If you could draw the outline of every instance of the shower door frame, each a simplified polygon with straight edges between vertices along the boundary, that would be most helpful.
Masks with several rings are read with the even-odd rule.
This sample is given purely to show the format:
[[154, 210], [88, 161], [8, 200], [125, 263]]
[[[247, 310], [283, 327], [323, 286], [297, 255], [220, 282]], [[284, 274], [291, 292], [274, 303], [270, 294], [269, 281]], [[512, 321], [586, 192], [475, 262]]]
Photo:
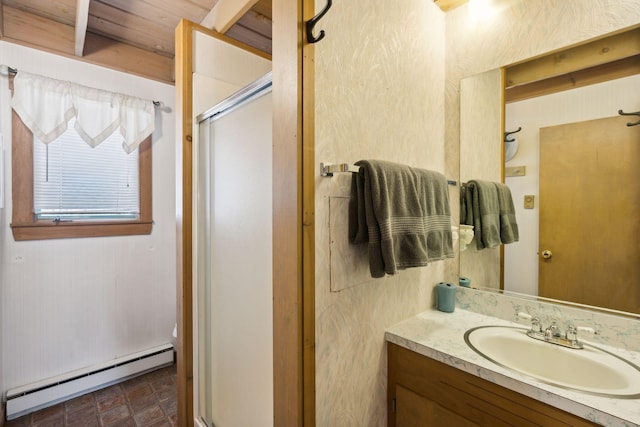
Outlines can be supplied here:
[[[252, 102], [272, 92], [272, 73], [268, 72], [260, 78], [226, 98], [196, 117], [196, 122], [192, 156], [193, 160], [192, 189], [193, 197], [193, 235], [192, 239], [194, 299], [193, 304], [193, 333], [194, 337], [193, 352], [194, 374], [194, 422], [203, 427], [216, 427], [213, 423], [205, 419], [207, 408], [201, 408], [202, 397], [212, 399], [213, 390], [208, 389], [204, 380], [212, 376], [211, 367], [207, 362], [211, 359], [210, 349], [212, 344], [209, 331], [201, 327], [201, 323], [211, 326], [211, 317], [210, 306], [206, 303], [211, 301], [211, 287], [203, 288], [203, 281], [211, 284], [210, 268], [200, 264], [200, 254], [204, 251], [205, 257], [210, 258], [212, 251], [212, 246], [210, 229], [214, 214], [210, 211], [212, 203], [209, 197], [211, 193], [211, 151], [215, 142], [211, 139], [211, 129], [215, 121]], [[198, 197], [204, 185], [205, 199]], [[204, 218], [200, 217], [202, 210], [206, 211]], [[199, 347], [204, 343], [205, 349]], [[209, 236], [203, 239], [198, 236]], [[215, 408], [211, 408], [212, 414]]]
[[[274, 80], [273, 101], [273, 170], [278, 172], [273, 176], [273, 245], [278, 248], [273, 259], [274, 300], [273, 304], [274, 344], [274, 419], [276, 425], [301, 426], [315, 426], [315, 335], [314, 204], [314, 85], [314, 45], [306, 42], [303, 30], [304, 22], [315, 15], [314, 0], [279, 0], [273, 3], [273, 76]], [[192, 171], [193, 95], [194, 33], [203, 33], [235, 45], [266, 58], [271, 56], [183, 18], [175, 30], [176, 130], [177, 192], [176, 196], [177, 278], [176, 286], [178, 335], [176, 351], [177, 363], [178, 424], [185, 427], [194, 425], [193, 395], [192, 254]]]

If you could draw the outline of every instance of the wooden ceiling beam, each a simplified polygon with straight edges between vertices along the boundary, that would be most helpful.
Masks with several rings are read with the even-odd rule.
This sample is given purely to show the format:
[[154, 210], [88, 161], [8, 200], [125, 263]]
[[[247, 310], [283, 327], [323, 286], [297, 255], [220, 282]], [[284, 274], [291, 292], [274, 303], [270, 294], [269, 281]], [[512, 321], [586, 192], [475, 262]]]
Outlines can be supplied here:
[[169, 32], [164, 25], [142, 16], [132, 14], [102, 2], [92, 0], [89, 13], [89, 24], [90, 32], [160, 54], [172, 58], [174, 54], [174, 45], [173, 28]]
[[254, 13], [265, 16], [272, 22], [272, 14], [273, 4], [272, 6], [273, 0], [258, 0], [257, 2], [251, 9]]
[[174, 63], [172, 58], [140, 48], [89, 32], [87, 35], [85, 52], [82, 60], [98, 65], [131, 74], [174, 85]]
[[77, 0], [76, 14], [75, 27], [75, 46], [74, 51], [76, 56], [81, 57], [83, 56], [86, 35], [88, 22], [89, 12], [89, 6], [90, 0]]
[[525, 62], [515, 65], [506, 68], [506, 87], [512, 87], [563, 75], [587, 68], [608, 63], [640, 54], [640, 27], [633, 30], [607, 37], [582, 45], [556, 52]]
[[4, 6], [4, 41], [22, 45], [64, 56], [112, 69], [166, 83], [173, 84], [173, 59], [168, 57], [88, 32], [85, 33], [83, 56], [79, 57], [75, 55], [75, 31], [72, 26], [38, 16], [12, 7]]
[[19, 44], [28, 45], [43, 50], [54, 51], [69, 55], [74, 55], [75, 40], [74, 27], [11, 7], [5, 5], [3, 9], [4, 31], [4, 39], [14, 41]]
[[505, 103], [509, 103], [550, 94], [616, 79], [633, 75], [640, 74], [640, 54], [634, 56], [584, 69], [575, 71], [567, 74], [516, 86], [505, 89]]
[[258, 2], [258, 0], [219, 0], [211, 10], [200, 23], [203, 26], [207, 28], [212, 29], [222, 34], [226, 33], [248, 10]]

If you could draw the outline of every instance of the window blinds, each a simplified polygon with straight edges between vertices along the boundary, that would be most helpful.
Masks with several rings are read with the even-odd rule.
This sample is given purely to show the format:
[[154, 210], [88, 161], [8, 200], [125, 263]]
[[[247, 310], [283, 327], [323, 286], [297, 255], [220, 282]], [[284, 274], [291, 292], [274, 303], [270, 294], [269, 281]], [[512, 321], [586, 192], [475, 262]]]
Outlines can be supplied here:
[[34, 136], [34, 209], [36, 216], [40, 219], [70, 220], [77, 219], [91, 219], [102, 220], [139, 218], [139, 192], [138, 149], [127, 155], [122, 148], [122, 136], [116, 131], [97, 147], [92, 148], [84, 142], [74, 127], [74, 119], [72, 119], [66, 132], [49, 144], [44, 144]]

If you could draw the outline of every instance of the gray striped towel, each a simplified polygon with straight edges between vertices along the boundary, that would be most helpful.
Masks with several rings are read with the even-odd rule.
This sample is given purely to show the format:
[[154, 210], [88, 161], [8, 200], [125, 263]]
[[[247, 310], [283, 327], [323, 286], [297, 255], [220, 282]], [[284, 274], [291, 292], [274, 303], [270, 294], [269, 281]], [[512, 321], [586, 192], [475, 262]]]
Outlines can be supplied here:
[[434, 261], [453, 257], [451, 222], [447, 179], [438, 172], [415, 168], [386, 161], [363, 160], [356, 163], [360, 168], [359, 173], [354, 175], [352, 182], [349, 217], [349, 234], [352, 243], [363, 243], [368, 242], [370, 271], [373, 278], [383, 277], [387, 274], [396, 274], [398, 270], [414, 267], [425, 266]]

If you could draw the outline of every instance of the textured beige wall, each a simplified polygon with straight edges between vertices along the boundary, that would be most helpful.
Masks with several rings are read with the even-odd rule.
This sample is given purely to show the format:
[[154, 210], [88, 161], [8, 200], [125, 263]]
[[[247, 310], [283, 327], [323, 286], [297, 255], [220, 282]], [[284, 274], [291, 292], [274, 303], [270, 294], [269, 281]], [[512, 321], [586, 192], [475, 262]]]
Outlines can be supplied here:
[[[460, 171], [460, 86], [461, 79], [501, 67], [568, 46], [573, 45], [633, 26], [640, 25], [640, 0], [494, 0], [498, 5], [494, 14], [481, 19], [472, 13], [469, 3], [446, 14], [446, 112], [445, 116], [446, 168], [448, 176], [464, 175], [464, 171]], [[461, 275], [480, 278], [479, 282], [472, 285], [493, 287], [499, 280], [499, 267], [494, 263], [499, 261], [499, 255], [495, 250], [491, 253], [484, 250], [477, 253], [461, 252]], [[495, 172], [495, 163], [479, 157], [472, 167], [475, 173], [482, 173], [482, 167], [489, 169], [485, 177]], [[500, 140], [490, 141], [478, 137], [475, 142], [479, 147], [475, 152], [494, 151]], [[482, 111], [483, 106], [479, 103], [477, 110]], [[493, 262], [493, 268], [487, 265]]]
[[[316, 47], [316, 160], [330, 163], [355, 162], [361, 159], [383, 159], [444, 172], [444, 14], [429, 0], [351, 0], [347, 2], [337, 2], [317, 27], [325, 30], [326, 36]], [[457, 277], [456, 260], [432, 263], [429, 267], [405, 270], [394, 276], [381, 279], [370, 279], [364, 248], [347, 244], [346, 218], [351, 174], [337, 174], [332, 178], [321, 178], [316, 164], [316, 356], [317, 426], [386, 426], [386, 349], [384, 339], [384, 329], [432, 306], [432, 291], [434, 284], [448, 276]]]
[[[429, 0], [352, 0], [336, 3], [317, 27], [326, 31], [326, 37], [316, 45], [316, 161], [331, 163], [353, 162], [365, 158], [384, 159], [440, 171], [456, 180], [459, 174], [459, 84], [461, 78], [505, 65], [570, 44], [640, 23], [640, 0], [505, 0], [506, 9], [494, 16], [494, 21], [472, 22], [467, 18], [468, 6], [450, 11], [446, 16]], [[316, 164], [316, 362], [317, 426], [382, 426], [386, 424], [386, 359], [384, 337], [384, 328], [432, 306], [434, 283], [457, 278], [457, 261], [437, 262], [425, 268], [407, 270], [393, 277], [375, 280], [368, 278], [361, 264], [366, 256], [361, 249], [345, 244], [346, 199], [349, 194], [350, 174], [338, 174], [332, 178], [321, 178]], [[450, 195], [457, 205], [457, 188], [452, 188]]]

